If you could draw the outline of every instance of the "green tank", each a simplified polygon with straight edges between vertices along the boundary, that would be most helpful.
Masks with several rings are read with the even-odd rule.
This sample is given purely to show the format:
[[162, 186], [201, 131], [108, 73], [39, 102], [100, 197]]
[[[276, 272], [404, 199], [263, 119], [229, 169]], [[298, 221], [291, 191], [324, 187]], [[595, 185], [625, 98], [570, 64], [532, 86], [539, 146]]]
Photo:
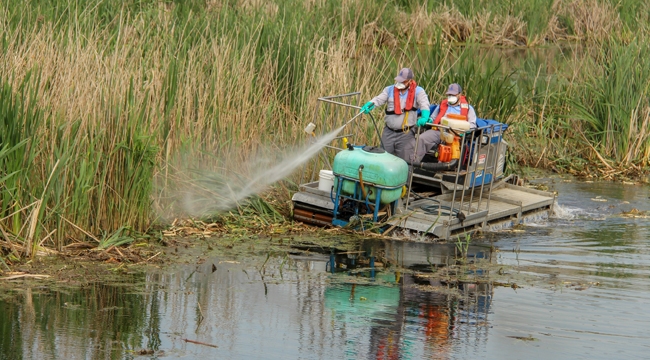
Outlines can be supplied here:
[[[387, 204], [399, 199], [402, 193], [402, 187], [406, 184], [408, 176], [408, 165], [404, 160], [397, 157], [386, 152], [380, 148], [367, 146], [365, 147], [355, 147], [350, 150], [344, 150], [340, 152], [334, 157], [333, 170], [334, 175], [339, 175], [335, 178], [334, 185], [335, 190], [338, 186], [339, 176], [343, 176], [354, 180], [344, 179], [342, 186], [342, 194], [349, 195], [353, 195], [359, 179], [359, 168], [363, 166], [361, 171], [364, 185], [367, 191], [371, 191], [369, 201], [374, 202], [378, 193], [376, 185], [382, 187], [382, 192], [380, 200], [380, 204]], [[357, 189], [357, 194], [361, 191]]]

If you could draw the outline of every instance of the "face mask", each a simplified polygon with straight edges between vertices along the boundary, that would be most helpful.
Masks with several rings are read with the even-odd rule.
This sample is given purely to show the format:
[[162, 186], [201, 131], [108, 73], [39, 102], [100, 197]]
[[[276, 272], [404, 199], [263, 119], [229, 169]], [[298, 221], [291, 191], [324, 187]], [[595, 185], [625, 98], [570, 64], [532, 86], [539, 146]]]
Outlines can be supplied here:
[[395, 87], [400, 90], [406, 89], [406, 85], [403, 83], [398, 82], [398, 83], [395, 84]]
[[453, 105], [457, 103], [458, 101], [458, 96], [449, 96], [448, 99], [448, 103]]

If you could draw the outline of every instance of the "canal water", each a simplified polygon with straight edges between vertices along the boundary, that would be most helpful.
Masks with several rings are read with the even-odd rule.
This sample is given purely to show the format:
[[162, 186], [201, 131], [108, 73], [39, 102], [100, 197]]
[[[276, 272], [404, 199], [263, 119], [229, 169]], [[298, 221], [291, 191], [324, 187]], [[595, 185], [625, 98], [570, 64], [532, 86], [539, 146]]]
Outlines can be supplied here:
[[645, 186], [604, 183], [579, 183], [556, 180], [544, 184], [560, 194], [554, 217], [539, 223], [475, 237], [466, 249], [464, 239], [445, 245], [368, 239], [342, 249], [297, 248], [290, 251], [236, 257], [224, 256], [166, 271], [152, 271], [129, 280], [127, 285], [97, 284], [79, 289], [28, 288], [0, 302], [0, 359], [198, 359], [426, 359], [645, 359], [650, 357], [650, 224], [650, 190]]

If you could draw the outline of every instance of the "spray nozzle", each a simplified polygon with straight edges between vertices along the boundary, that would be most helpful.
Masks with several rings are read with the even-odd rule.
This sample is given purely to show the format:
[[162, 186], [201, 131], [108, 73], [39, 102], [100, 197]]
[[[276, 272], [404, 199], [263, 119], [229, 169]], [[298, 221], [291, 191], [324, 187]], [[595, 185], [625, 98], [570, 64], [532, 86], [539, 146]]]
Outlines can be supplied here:
[[313, 123], [311, 122], [305, 127], [304, 131], [308, 134], [313, 135], [316, 125]]

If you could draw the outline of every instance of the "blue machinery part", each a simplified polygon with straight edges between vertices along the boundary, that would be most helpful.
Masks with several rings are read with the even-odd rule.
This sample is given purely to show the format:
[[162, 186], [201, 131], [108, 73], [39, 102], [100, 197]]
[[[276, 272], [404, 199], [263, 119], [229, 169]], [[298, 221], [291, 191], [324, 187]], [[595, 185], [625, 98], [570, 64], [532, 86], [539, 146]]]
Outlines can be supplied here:
[[[384, 186], [373, 184], [373, 188], [377, 193], [375, 197], [375, 201], [371, 204], [368, 199], [370, 195], [370, 190], [364, 199], [359, 179], [349, 177], [335, 174], [336, 180], [336, 192], [333, 200], [334, 204], [332, 225], [345, 227], [350, 221], [339, 218], [341, 214], [340, 208], [342, 204], [342, 199], [345, 199], [354, 203], [354, 213], [357, 217], [359, 214], [359, 206], [365, 205], [368, 213], [371, 211], [371, 206], [375, 208], [372, 211], [372, 222], [378, 222], [378, 216], [381, 204], [381, 199], [382, 191], [387, 190], [392, 190], [401, 189], [403, 185], [392, 187]], [[346, 195], [342, 193], [342, 189], [344, 180], [350, 181], [354, 183], [354, 190], [352, 195]], [[390, 212], [394, 213], [398, 203], [399, 199], [387, 205], [391, 207]]]

